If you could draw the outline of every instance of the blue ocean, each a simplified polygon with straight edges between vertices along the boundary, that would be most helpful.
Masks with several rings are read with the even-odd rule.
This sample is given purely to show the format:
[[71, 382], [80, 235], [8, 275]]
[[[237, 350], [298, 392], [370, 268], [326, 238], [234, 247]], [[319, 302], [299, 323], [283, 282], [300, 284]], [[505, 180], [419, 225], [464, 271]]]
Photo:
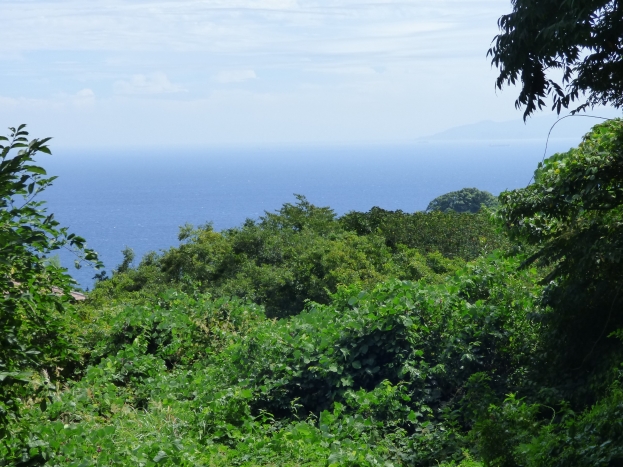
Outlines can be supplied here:
[[[421, 143], [405, 146], [191, 148], [175, 149], [91, 149], [53, 150], [53, 156], [42, 154], [37, 161], [59, 179], [44, 194], [48, 211], [73, 232], [86, 238], [89, 246], [97, 251], [109, 272], [122, 261], [121, 251], [127, 246], [135, 250], [137, 261], [147, 252], [165, 250], [176, 244], [179, 226], [189, 223], [196, 225], [211, 222], [217, 231], [237, 226], [248, 218], [256, 219], [268, 211], [278, 210], [285, 202], [295, 202], [294, 194], [302, 194], [315, 205], [332, 207], [339, 216], [351, 210], [366, 211], [373, 207], [411, 212], [425, 209], [430, 201], [439, 195], [466, 187], [475, 187], [497, 195], [502, 191], [526, 186], [544, 153], [544, 142], [480, 142], [465, 143]], [[83, 288], [93, 287], [94, 270], [88, 267], [75, 270], [71, 253], [61, 252], [61, 261]], [[550, 142], [548, 154], [574, 146], [578, 141], [561, 140]]]

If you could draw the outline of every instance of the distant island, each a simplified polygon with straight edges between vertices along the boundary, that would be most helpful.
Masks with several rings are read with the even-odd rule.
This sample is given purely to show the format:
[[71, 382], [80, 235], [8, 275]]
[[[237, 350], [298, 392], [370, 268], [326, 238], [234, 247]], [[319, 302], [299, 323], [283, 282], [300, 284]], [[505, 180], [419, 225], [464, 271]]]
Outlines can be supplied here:
[[[555, 115], [544, 117], [534, 117], [525, 122], [521, 119], [497, 122], [493, 121], [484, 121], [456, 127], [428, 136], [419, 137], [418, 141], [452, 141], [456, 142], [465, 141], [506, 141], [510, 142], [517, 141], [537, 141], [545, 143], [550, 128], [560, 117]], [[569, 140], [574, 146], [579, 143], [582, 135], [586, 134], [598, 121], [580, 114], [579, 116], [567, 118], [556, 125], [551, 134], [551, 139]], [[593, 112], [598, 115], [616, 116], [611, 109]]]

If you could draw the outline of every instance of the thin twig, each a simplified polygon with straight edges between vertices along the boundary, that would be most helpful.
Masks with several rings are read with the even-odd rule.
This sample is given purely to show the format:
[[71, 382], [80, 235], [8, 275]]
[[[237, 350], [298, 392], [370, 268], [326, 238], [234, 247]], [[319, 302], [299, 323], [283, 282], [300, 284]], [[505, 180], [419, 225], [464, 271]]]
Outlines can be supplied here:
[[[550, 136], [553, 129], [560, 121], [569, 117], [582, 117], [599, 119], [604, 120], [610, 120], [610, 118], [600, 117], [601, 116], [585, 115], [570, 114], [560, 118], [551, 126], [547, 136], [545, 147], [541, 164], [543, 163], [546, 157]], [[534, 178], [534, 173], [528, 183], [528, 187]]]

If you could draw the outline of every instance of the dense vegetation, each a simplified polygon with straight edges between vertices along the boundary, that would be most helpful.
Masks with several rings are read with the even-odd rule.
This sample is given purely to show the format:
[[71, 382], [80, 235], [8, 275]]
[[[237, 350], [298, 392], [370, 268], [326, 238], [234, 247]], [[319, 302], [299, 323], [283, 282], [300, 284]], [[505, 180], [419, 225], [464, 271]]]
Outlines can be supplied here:
[[49, 255], [60, 248], [70, 248], [76, 255], [78, 265], [83, 261], [94, 261], [97, 266], [97, 254], [86, 248], [84, 239], [68, 232], [66, 228], [61, 228], [51, 215], [46, 215], [40, 202], [34, 197], [52, 183], [55, 177], [46, 177], [45, 169], [33, 164], [36, 152], [51, 153], [46, 144], [49, 139], [27, 141], [28, 133], [23, 125], [17, 128], [11, 128], [9, 137], [0, 136], [0, 387], [0, 437], [7, 437], [7, 425], [15, 415], [20, 398], [28, 395], [31, 391], [27, 386], [34, 371], [47, 372], [65, 363], [74, 350], [64, 338], [63, 313], [73, 281], [69, 275], [49, 259]]
[[[7, 239], [47, 219], [40, 209], [15, 214], [2, 233], [6, 248], [15, 248], [2, 267], [3, 292], [2, 325], [5, 331], [1, 357], [2, 422], [0, 465], [86, 466], [91, 465], [447, 466], [614, 466], [623, 464], [622, 312], [623, 122], [617, 119], [595, 127], [578, 148], [550, 158], [537, 168], [534, 185], [501, 194], [497, 211], [407, 213], [375, 209], [338, 216], [330, 209], [312, 205], [303, 196], [272, 213], [219, 233], [208, 226], [180, 228], [180, 246], [147, 255], [135, 267], [131, 249], [109, 279], [103, 275], [85, 303], [70, 303], [63, 293], [69, 286], [67, 273], [43, 259], [67, 233], [54, 229], [31, 247]], [[35, 140], [12, 164], [8, 149], [3, 156], [23, 185], [11, 197], [29, 196], [28, 180], [43, 169], [19, 164], [46, 146]], [[36, 276], [27, 284], [31, 293], [12, 290], [26, 283], [26, 271]]]
[[436, 198], [430, 202], [426, 210], [427, 212], [436, 211], [441, 211], [446, 212], [453, 211], [461, 213], [468, 212], [473, 213], [477, 213], [483, 206], [489, 208], [494, 208], [498, 206], [498, 200], [491, 193], [473, 188], [465, 188], [460, 190], [444, 194]]
[[370, 289], [388, 278], [438, 281], [470, 260], [509, 243], [489, 221], [486, 213], [466, 217], [455, 213], [407, 213], [374, 208], [367, 213], [351, 212], [338, 218], [332, 210], [311, 205], [304, 197], [298, 195], [296, 204], [286, 203], [277, 213], [268, 213], [256, 221], [249, 219], [240, 227], [216, 233], [209, 224], [195, 228], [188, 225], [180, 229], [180, 246], [159, 254], [151, 253], [145, 256], [136, 268], [131, 268], [133, 254], [126, 249], [124, 261], [110, 280], [100, 282], [91, 298], [101, 304], [118, 297], [152, 297], [168, 287], [188, 293], [209, 293], [214, 296], [236, 296], [264, 305], [268, 317], [283, 317], [299, 313], [308, 300], [327, 305], [341, 283]]

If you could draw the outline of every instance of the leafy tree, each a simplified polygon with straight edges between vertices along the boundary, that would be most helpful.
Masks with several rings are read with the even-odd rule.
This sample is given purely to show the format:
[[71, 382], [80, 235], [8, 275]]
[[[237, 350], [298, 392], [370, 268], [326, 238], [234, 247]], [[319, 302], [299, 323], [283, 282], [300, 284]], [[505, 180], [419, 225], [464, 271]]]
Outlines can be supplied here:
[[490, 193], [486, 191], [482, 191], [475, 188], [463, 188], [462, 190], [447, 193], [436, 198], [430, 202], [426, 210], [427, 212], [438, 211], [445, 212], [454, 211], [460, 213], [475, 213], [479, 211], [483, 205], [489, 208], [496, 207], [498, 203], [497, 199]]
[[299, 195], [295, 204], [286, 203], [278, 212], [267, 213], [257, 221], [247, 220], [242, 226], [221, 232], [215, 232], [210, 224], [194, 228], [189, 225], [182, 227], [179, 235], [180, 245], [161, 254], [152, 253], [146, 256], [136, 268], [130, 267], [130, 256], [118, 267], [110, 281], [99, 281], [91, 298], [102, 303], [129, 294], [136, 299], [157, 296], [164, 286], [186, 291], [210, 292], [217, 296], [234, 296], [243, 297], [265, 306], [268, 317], [281, 317], [298, 313], [303, 309], [306, 299], [326, 304], [339, 285], [359, 285], [369, 288], [390, 277], [437, 282], [469, 260], [506, 244], [486, 214], [473, 215], [437, 212], [412, 214], [375, 208], [366, 213], [351, 212], [338, 219], [331, 208], [315, 206]]
[[386, 245], [396, 251], [402, 245], [416, 249], [426, 254], [437, 252], [448, 258], [460, 258], [466, 260], [472, 260], [485, 253], [498, 248], [504, 248], [509, 246], [505, 236], [498, 232], [487, 214], [479, 213], [474, 215], [461, 214], [451, 210], [446, 212], [439, 211], [407, 213], [400, 210], [390, 211], [374, 206], [370, 211], [364, 213], [355, 211], [347, 213], [339, 220], [345, 229], [353, 231], [360, 235], [381, 235], [385, 240]]
[[[196, 229], [184, 226], [180, 234], [181, 245], [166, 252], [157, 261], [165, 282], [186, 289], [195, 288], [221, 295], [245, 297], [265, 306], [268, 316], [284, 316], [300, 312], [308, 299], [326, 303], [329, 299], [329, 292], [334, 292], [339, 283], [364, 283], [372, 285], [384, 278], [384, 268], [391, 260], [391, 253], [380, 238], [360, 237], [351, 232], [344, 232], [335, 219], [331, 209], [313, 206], [303, 198], [296, 205], [286, 204], [276, 213], [268, 213], [257, 222], [248, 221], [240, 228], [230, 229], [224, 232], [215, 232], [209, 224]], [[139, 274], [147, 269], [146, 263], [128, 275]]]
[[[495, 85], [501, 89], [504, 84], [514, 85], [521, 80], [521, 90], [515, 104], [517, 108], [525, 106], [524, 118], [545, 105], [543, 98], [551, 96], [554, 110], [559, 111], [586, 94], [586, 100], [577, 110], [600, 104], [611, 104], [618, 108], [623, 105], [623, 5], [617, 0], [578, 0], [572, 1], [546, 0], [512, 0], [513, 8], [512, 13], [502, 16], [498, 22], [501, 33], [494, 38], [494, 43], [488, 53], [492, 58], [492, 63], [501, 70]], [[561, 79], [552, 78], [552, 73], [561, 73]]]
[[135, 258], [135, 254], [132, 248], [126, 246], [122, 251], [123, 259], [122, 263], [117, 267], [117, 272], [124, 272], [128, 270], [131, 266]]
[[[547, 323], [548, 336], [544, 339], [545, 354], [543, 374], [559, 384], [570, 379], [576, 384], [589, 377], [591, 369], [611, 364], [607, 356], [613, 351], [621, 352], [620, 342], [608, 337], [623, 325], [623, 120], [617, 119], [595, 126], [576, 149], [547, 158], [535, 173], [535, 183], [523, 189], [502, 193], [499, 214], [510, 235], [536, 247], [537, 251], [524, 264], [536, 263], [551, 270], [543, 282], [549, 285], [543, 301], [554, 310], [541, 316]], [[584, 395], [590, 398], [597, 394], [594, 384]], [[568, 388], [577, 396], [583, 394], [576, 388]], [[560, 377], [566, 371], [568, 378]]]
[[72, 357], [72, 348], [63, 330], [61, 316], [69, 297], [69, 293], [74, 282], [50, 255], [61, 248], [70, 248], [78, 255], [77, 266], [83, 261], [95, 262], [99, 266], [96, 253], [86, 247], [85, 240], [60, 227], [51, 214], [47, 214], [42, 202], [34, 198], [50, 185], [56, 177], [47, 177], [44, 169], [34, 164], [34, 157], [38, 152], [52, 154], [47, 144], [50, 138], [28, 140], [24, 124], [16, 128], [10, 128], [10, 137], [0, 137], [0, 180], [0, 437], [7, 420], [17, 412], [18, 398], [24, 394], [26, 384], [35, 370], [46, 370], [49, 377], [53, 376], [53, 369], [64, 366]]
[[168, 291], [142, 305], [104, 307], [87, 324], [91, 362], [81, 375], [55, 393], [45, 412], [35, 405], [24, 410], [21, 426], [29, 430], [29, 449], [21, 451], [13, 439], [0, 448], [0, 465], [79, 465], [252, 466], [261, 465], [298, 466], [442, 466], [483, 467], [469, 458], [467, 431], [472, 423], [466, 392], [486, 380], [493, 396], [501, 398], [521, 383], [539, 327], [528, 315], [539, 292], [536, 270], [518, 270], [519, 259], [491, 255], [466, 266], [443, 285], [391, 280], [366, 291], [356, 286], [342, 287], [327, 306], [308, 302], [305, 312], [279, 321], [265, 319], [260, 307], [239, 300]]

